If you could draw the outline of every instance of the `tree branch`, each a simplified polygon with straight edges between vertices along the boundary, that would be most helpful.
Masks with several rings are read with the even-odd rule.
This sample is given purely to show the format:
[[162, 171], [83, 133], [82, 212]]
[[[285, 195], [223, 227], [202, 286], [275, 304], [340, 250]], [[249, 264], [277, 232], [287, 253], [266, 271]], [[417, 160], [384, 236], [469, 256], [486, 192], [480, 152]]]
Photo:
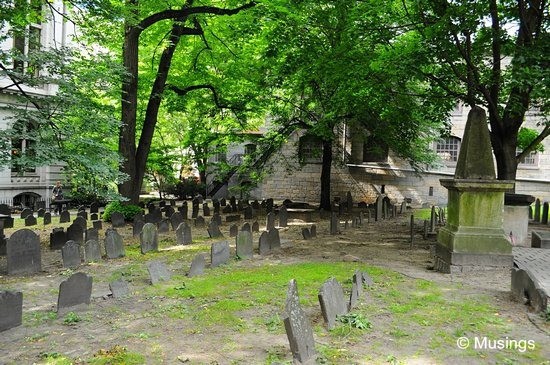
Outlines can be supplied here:
[[523, 150], [520, 154], [516, 156], [516, 160], [519, 162], [520, 161], [524, 158], [530, 153], [535, 150], [536, 146], [540, 143], [547, 137], [550, 135], [550, 125], [547, 124], [545, 127], [537, 137]]

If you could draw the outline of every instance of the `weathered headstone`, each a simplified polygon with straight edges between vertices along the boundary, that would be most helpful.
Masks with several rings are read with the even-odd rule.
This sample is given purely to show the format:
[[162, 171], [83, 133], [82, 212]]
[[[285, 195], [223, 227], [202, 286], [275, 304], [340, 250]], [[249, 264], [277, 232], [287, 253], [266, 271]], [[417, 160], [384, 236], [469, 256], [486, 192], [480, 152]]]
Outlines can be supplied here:
[[233, 210], [231, 206], [229, 205], [227, 205], [222, 208], [222, 213], [227, 214], [229, 214], [233, 212]]
[[230, 215], [226, 216], [226, 222], [235, 222], [240, 220], [241, 218], [240, 214], [235, 214], [237, 215]]
[[269, 212], [266, 217], [266, 230], [268, 231], [275, 228], [275, 215], [273, 212]]
[[32, 213], [31, 214], [27, 216], [24, 220], [25, 222], [25, 226], [33, 226], [37, 224], [37, 220], [36, 217], [33, 216]]
[[274, 228], [268, 231], [267, 231], [269, 246], [271, 250], [276, 249], [281, 247], [281, 245], [279, 233], [278, 229]]
[[41, 271], [41, 262], [40, 239], [38, 235], [29, 229], [22, 229], [13, 233], [8, 240], [6, 248], [7, 266], [8, 275], [31, 274]]
[[80, 253], [80, 247], [74, 240], [69, 240], [62, 248], [61, 253], [62, 251], [62, 259], [64, 268], [74, 268], [79, 266], [81, 262]]
[[44, 225], [48, 225], [51, 224], [51, 213], [49, 212], [45, 212], [44, 216], [43, 217], [43, 223]]
[[241, 231], [237, 233], [236, 242], [236, 254], [238, 258], [243, 259], [247, 259], [252, 258], [253, 254], [253, 247], [252, 236], [251, 232], [247, 231]]
[[72, 223], [67, 229], [67, 233], [66, 231], [67, 236], [67, 240], [72, 240], [79, 244], [83, 243], [84, 239], [84, 232], [82, 227], [81, 225]]
[[147, 263], [147, 268], [150, 276], [151, 284], [155, 285], [156, 284], [162, 281], [167, 281], [171, 279], [171, 274], [165, 264], [159, 261], [155, 260]]
[[346, 195], [346, 208], [349, 214], [350, 213], [351, 213], [353, 209], [353, 200], [352, 195], [350, 191], [348, 191]]
[[22, 292], [6, 291], [0, 291], [0, 332], [22, 325], [22, 316], [23, 296]]
[[92, 262], [97, 262], [101, 260], [101, 255], [100, 246], [97, 240], [89, 240], [85, 242], [84, 247], [84, 256], [85, 260], [87, 263]]
[[278, 214], [279, 220], [279, 227], [287, 227], [288, 225], [288, 213], [287, 208], [283, 205], [279, 210], [279, 216]]
[[182, 214], [179, 212], [174, 212], [170, 217], [170, 221], [172, 226], [172, 230], [174, 230], [175, 231], [180, 224], [184, 221]]
[[158, 224], [158, 232], [159, 234], [168, 233], [170, 229], [170, 223], [169, 219], [162, 219]]
[[194, 219], [198, 217], [199, 211], [199, 206], [198, 199], [194, 198], [192, 202], [192, 216], [190, 216]]
[[4, 203], [0, 204], [0, 215], [10, 216], [11, 214], [11, 208], [6, 204], [2, 204]]
[[302, 236], [304, 240], [308, 240], [311, 239], [311, 234], [309, 229], [305, 227], [301, 229], [302, 233]]
[[67, 223], [71, 221], [70, 214], [70, 212], [66, 210], [62, 210], [60, 214], [59, 223]]
[[374, 285], [374, 282], [372, 278], [366, 272], [362, 272], [362, 281], [364, 285], [370, 286]]
[[352, 289], [350, 295], [349, 307], [348, 310], [350, 310], [355, 307], [356, 304], [359, 299], [362, 295], [363, 291], [363, 276], [361, 271], [357, 270], [356, 270], [352, 278]]
[[183, 219], [186, 220], [188, 219], [188, 205], [186, 201], [182, 203], [182, 206], [178, 207], [178, 211], [179, 211]]
[[229, 235], [231, 237], [236, 237], [238, 232], [238, 226], [235, 224], [234, 224], [230, 226]]
[[77, 212], [77, 217], [80, 217], [83, 218], [86, 222], [88, 218], [88, 214], [85, 210], [81, 210]]
[[290, 346], [293, 358], [295, 364], [314, 364], [317, 357], [312, 328], [299, 302], [299, 296], [296, 282], [293, 278], [289, 283], [286, 297], [284, 321], [285, 329]]
[[212, 220], [216, 221], [219, 227], [220, 226], [222, 225], [222, 218], [220, 214], [215, 213], [212, 218]]
[[540, 209], [541, 211], [541, 203], [540, 199], [537, 198], [535, 202], [535, 206], [534, 219], [535, 222], [540, 222], [541, 214]]
[[274, 202], [273, 198], [270, 198], [266, 199], [265, 204], [266, 209], [266, 213], [270, 213], [273, 212], [274, 206]]
[[207, 217], [211, 215], [210, 209], [208, 203], [204, 203], [203, 206], [203, 214], [206, 218]]
[[90, 205], [90, 213], [98, 213], [99, 205], [97, 202], [92, 202]]
[[0, 233], [0, 256], [6, 256], [7, 250], [7, 240], [4, 234], [2, 233]]
[[79, 309], [80, 307], [89, 305], [91, 301], [92, 284], [93, 278], [83, 273], [79, 272], [74, 274], [66, 280], [61, 283], [59, 289], [57, 311], [60, 314]]
[[214, 214], [219, 214], [220, 212], [220, 203], [218, 199], [217, 198], [213, 198], [212, 201]]
[[205, 221], [204, 217], [200, 216], [197, 216], [194, 223], [195, 227], [204, 227], [205, 225]]
[[63, 246], [68, 240], [66, 233], [63, 227], [57, 227], [59, 228], [54, 228], [50, 234], [50, 249], [57, 250], [62, 248]]
[[541, 219], [541, 223], [544, 224], [548, 224], [549, 218], [549, 204], [548, 202], [544, 202], [543, 205], [543, 210]]
[[140, 243], [141, 253], [144, 254], [150, 251], [158, 251], [158, 235], [157, 228], [154, 224], [150, 223], [146, 223], [143, 227], [142, 231], [140, 235]]
[[170, 218], [175, 212], [174, 208], [173, 207], [169, 205], [164, 208], [164, 211], [165, 217]]
[[241, 231], [247, 231], [251, 233], [252, 233], [252, 231], [250, 223], [246, 222], [245, 222], [241, 228]]
[[111, 215], [111, 221], [112, 225], [114, 228], [123, 227], [125, 224], [125, 219], [123, 214], [119, 212], [113, 212]]
[[102, 228], [102, 222], [101, 220], [97, 220], [92, 222], [93, 228], [95, 228], [99, 230], [103, 229]]
[[259, 224], [256, 220], [255, 223], [254, 221], [252, 225], [251, 229], [252, 227], [252, 232], [259, 232]]
[[374, 216], [375, 221], [377, 221], [382, 220], [383, 216], [384, 200], [385, 195], [382, 194], [378, 196], [376, 201], [375, 204], [375, 218]]
[[192, 277], [200, 275], [202, 275], [204, 272], [206, 265], [204, 254], [200, 253], [194, 257], [190, 266], [190, 269], [187, 275], [188, 277]]
[[211, 249], [211, 266], [212, 268], [228, 263], [230, 256], [230, 250], [229, 245], [227, 241], [222, 241], [220, 242], [216, 242], [212, 244]]
[[87, 221], [84, 217], [80, 216], [77, 216], [73, 222], [72, 224], [76, 224], [81, 226], [83, 231], [86, 230], [87, 226]]
[[113, 298], [121, 298], [125, 297], [129, 295], [129, 286], [128, 282], [122, 279], [117, 280], [109, 283], [109, 288], [111, 292]]
[[[133, 227], [133, 236], [136, 237], [140, 235], [144, 225], [145, 225], [145, 222], [142, 220], [138, 219], [134, 219], [132, 227]], [[149, 223], [147, 224], [151, 224], [153, 223]]]
[[216, 221], [212, 220], [209, 224], [207, 230], [208, 233], [210, 238], [216, 238], [223, 237], [223, 234], [222, 234]]
[[220, 201], [220, 205], [223, 207], [225, 207], [227, 204], [227, 202], [225, 198], [222, 198]]
[[91, 213], [90, 215], [90, 219], [91, 221], [98, 220], [99, 218], [98, 213]]
[[317, 236], [317, 231], [316, 226], [314, 223], [310, 228], [310, 232], [311, 238], [316, 238]]
[[253, 208], [251, 206], [247, 206], [244, 211], [244, 219], [248, 220], [253, 219]]
[[31, 215], [33, 215], [33, 210], [29, 208], [25, 208], [21, 211], [20, 218], [23, 219], [24, 219]]
[[43, 208], [41, 208], [37, 210], [37, 216], [40, 218], [44, 217], [44, 215], [46, 212], [47, 211]]
[[266, 254], [271, 250], [270, 245], [268, 238], [268, 233], [267, 231], [263, 231], [260, 236], [259, 239], [259, 254], [262, 255]]
[[335, 235], [339, 234], [339, 220], [338, 215], [334, 212], [331, 213], [330, 228], [330, 233], [331, 235]]
[[105, 250], [106, 254], [109, 259], [113, 259], [123, 257], [125, 256], [125, 251], [122, 237], [120, 235], [116, 230], [112, 228], [108, 228], [105, 233]]
[[186, 223], [188, 222], [183, 222], [177, 227], [176, 232], [176, 240], [177, 244], [181, 245], [185, 245], [193, 243], [192, 242], [192, 238], [191, 227]]
[[343, 289], [339, 282], [334, 278], [329, 278], [322, 286], [318, 295], [322, 314], [329, 330], [334, 328], [336, 324], [336, 317], [348, 313], [348, 305], [345, 300]]

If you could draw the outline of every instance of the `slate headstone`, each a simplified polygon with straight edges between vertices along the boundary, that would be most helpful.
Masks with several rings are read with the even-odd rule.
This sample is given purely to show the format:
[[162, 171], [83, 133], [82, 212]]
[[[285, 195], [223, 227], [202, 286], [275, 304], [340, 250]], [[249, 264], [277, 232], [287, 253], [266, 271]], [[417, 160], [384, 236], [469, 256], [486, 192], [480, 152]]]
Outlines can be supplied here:
[[147, 263], [147, 268], [150, 276], [151, 284], [155, 285], [156, 284], [162, 281], [167, 281], [171, 279], [171, 274], [165, 264], [159, 261], [155, 260]]
[[253, 221], [252, 228], [252, 232], [259, 232], [259, 224], [256, 220], [254, 223]]
[[20, 218], [23, 219], [24, 219], [28, 217], [29, 216], [33, 215], [33, 210], [29, 208], [25, 208], [21, 211]]
[[227, 241], [222, 241], [220, 242], [216, 242], [212, 244], [211, 249], [211, 266], [212, 268], [228, 263], [230, 256], [230, 252], [229, 245]]
[[4, 203], [0, 204], [0, 214], [3, 215], [10, 216], [11, 214], [11, 208], [6, 204], [2, 204]]
[[264, 255], [270, 252], [270, 243], [268, 239], [268, 233], [267, 231], [263, 231], [260, 235], [259, 240], [259, 253], [260, 255]]
[[247, 206], [244, 211], [244, 219], [248, 219], [247, 220], [253, 219], [253, 208], [251, 206]]
[[59, 223], [67, 223], [71, 221], [70, 214], [70, 212], [66, 210], [62, 210], [60, 214]]
[[29, 215], [24, 219], [25, 223], [25, 226], [35, 226], [37, 223], [37, 219], [32, 215], [33, 214]]
[[351, 213], [353, 209], [353, 200], [352, 195], [350, 191], [348, 191], [346, 195], [346, 208], [349, 213]]
[[[134, 219], [132, 226], [132, 232], [134, 237], [136, 237], [140, 235], [144, 225], [146, 224], [143, 220], [138, 219]], [[153, 223], [149, 223], [147, 224], [152, 224]]]
[[210, 214], [210, 209], [208, 205], [208, 203], [204, 203], [203, 206], [203, 215], [206, 217], [210, 216], [211, 212]]
[[209, 224], [207, 230], [210, 238], [216, 238], [223, 237], [223, 234], [222, 234], [218, 225], [216, 221], [212, 220]]
[[90, 205], [90, 213], [98, 213], [99, 205], [97, 202], [92, 202]]
[[212, 218], [212, 220], [216, 221], [219, 227], [220, 226], [222, 225], [222, 218], [220, 214], [215, 213]]
[[57, 250], [62, 248], [63, 246], [68, 240], [66, 233], [63, 227], [57, 227], [59, 228], [54, 228], [50, 234], [50, 249]]
[[78, 211], [77, 216], [77, 217], [81, 217], [82, 218], [86, 221], [88, 220], [88, 213], [84, 210], [80, 210], [82, 211]]
[[322, 285], [318, 296], [321, 308], [322, 315], [329, 330], [333, 329], [336, 324], [336, 317], [348, 313], [348, 305], [345, 300], [343, 289], [339, 282], [335, 278], [331, 278]]
[[101, 260], [101, 253], [100, 246], [97, 240], [89, 240], [85, 242], [84, 247], [84, 256], [85, 260], [87, 263], [92, 262], [97, 262]]
[[91, 213], [90, 215], [90, 219], [91, 221], [98, 220], [99, 218], [98, 213]]
[[206, 223], [204, 217], [200, 216], [197, 216], [194, 223], [195, 227], [204, 227]]
[[125, 224], [125, 219], [123, 214], [119, 212], [113, 212], [111, 215], [111, 219], [112, 227], [116, 228], [123, 227]]
[[266, 230], [268, 231], [274, 228], [275, 228], [275, 214], [272, 212], [271, 212], [267, 214], [266, 219]]
[[334, 212], [331, 213], [330, 228], [330, 233], [331, 235], [335, 235], [339, 234], [339, 220], [338, 215]]
[[236, 242], [236, 254], [238, 258], [243, 259], [247, 259], [252, 258], [253, 254], [253, 247], [252, 236], [251, 232], [247, 231], [241, 231], [237, 233]]
[[226, 222], [235, 222], [240, 220], [241, 218], [242, 217], [238, 214], [236, 215], [230, 215], [226, 216]]
[[541, 219], [541, 223], [544, 224], [548, 224], [549, 218], [549, 204], [548, 202], [544, 202], [543, 205], [543, 210]]
[[150, 223], [146, 223], [143, 227], [142, 231], [140, 235], [140, 243], [141, 253], [144, 254], [150, 251], [158, 251], [158, 235], [157, 228], [154, 224]]
[[84, 217], [80, 216], [77, 216], [73, 222], [72, 224], [76, 224], [81, 226], [83, 231], [85, 231], [87, 228], [87, 221]]
[[91, 301], [92, 284], [93, 278], [83, 273], [79, 272], [74, 274], [66, 280], [61, 283], [59, 289], [57, 310], [58, 314], [65, 313], [69, 311], [76, 310], [85, 305], [89, 305]]
[[311, 238], [311, 234], [309, 229], [304, 227], [304, 228], [301, 229], [302, 232], [302, 236], [304, 240], [310, 240]]
[[113, 259], [123, 257], [125, 256], [125, 251], [122, 237], [116, 230], [112, 228], [108, 228], [105, 233], [105, 250], [106, 254], [109, 259]]
[[128, 296], [130, 291], [128, 282], [122, 279], [117, 280], [109, 283], [109, 288], [111, 292], [113, 298], [123, 298], [127, 296]]
[[84, 239], [84, 233], [83, 229], [79, 224], [75, 224], [73, 223], [68, 227], [66, 232], [67, 238], [67, 240], [72, 240], [78, 243], [79, 244], [83, 243]]
[[252, 231], [250, 223], [246, 222], [245, 222], [241, 228], [241, 231], [247, 231], [251, 233], [252, 233]]
[[279, 226], [282, 227], [287, 227], [288, 225], [288, 215], [287, 208], [284, 206], [282, 206], [279, 210]]
[[74, 240], [69, 240], [61, 249], [62, 254], [63, 268], [74, 268], [79, 266], [81, 262], [80, 253], [80, 247]]
[[43, 217], [43, 223], [44, 225], [48, 225], [51, 224], [51, 214], [50, 212], [46, 212]]
[[355, 307], [357, 302], [362, 295], [363, 291], [363, 279], [362, 272], [358, 270], [356, 270], [352, 278], [352, 289], [351, 289], [349, 305], [348, 310], [350, 310]]
[[158, 232], [159, 234], [168, 233], [170, 229], [170, 223], [169, 219], [162, 219], [158, 224]]
[[382, 194], [378, 196], [376, 201], [375, 204], [375, 218], [374, 216], [375, 221], [379, 221], [382, 220], [383, 215], [383, 211], [384, 199], [385, 195]]
[[177, 227], [176, 232], [176, 240], [177, 244], [181, 245], [185, 245], [193, 243], [192, 242], [192, 238], [191, 227], [186, 223], [188, 222], [183, 222]]
[[39, 218], [43, 218], [45, 213], [46, 213], [46, 210], [43, 208], [41, 208], [37, 210], [37, 215]]
[[8, 240], [6, 247], [7, 267], [8, 275], [31, 274], [41, 271], [41, 262], [40, 239], [38, 235], [29, 229], [22, 229], [13, 233]]
[[182, 214], [179, 212], [174, 212], [170, 217], [171, 227], [172, 225], [172, 230], [174, 230], [175, 231], [180, 224], [183, 223], [184, 220]]
[[95, 228], [99, 230], [103, 229], [102, 228], [102, 222], [101, 220], [97, 220], [92, 222], [93, 228]]
[[206, 265], [204, 254], [200, 253], [194, 257], [190, 266], [190, 269], [187, 275], [188, 277], [192, 277], [202, 275], [204, 272]]
[[289, 283], [287, 291], [284, 320], [285, 330], [288, 338], [293, 359], [295, 364], [315, 364], [317, 356], [312, 328], [300, 304], [296, 281], [293, 278]]
[[23, 296], [22, 292], [6, 291], [0, 291], [0, 332], [22, 325], [22, 318]]
[[183, 219], [186, 220], [188, 219], [188, 206], [187, 202], [183, 202], [182, 205], [183, 206], [178, 207], [178, 211], [179, 211]]
[[274, 228], [268, 231], [267, 230], [267, 234], [269, 245], [271, 250], [276, 249], [281, 247], [280, 237], [278, 229]]
[[231, 237], [236, 237], [238, 232], [238, 226], [235, 224], [234, 224], [230, 226], [229, 235]]

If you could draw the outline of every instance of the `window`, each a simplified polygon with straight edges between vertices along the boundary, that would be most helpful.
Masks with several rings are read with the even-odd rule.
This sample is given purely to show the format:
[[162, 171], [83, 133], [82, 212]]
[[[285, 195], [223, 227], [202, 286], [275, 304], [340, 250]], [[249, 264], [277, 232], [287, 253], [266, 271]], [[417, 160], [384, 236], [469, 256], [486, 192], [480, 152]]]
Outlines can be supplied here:
[[35, 148], [36, 142], [33, 137], [33, 132], [35, 128], [29, 123], [22, 122], [20, 121], [15, 124], [14, 129], [19, 137], [19, 138], [12, 139], [11, 148], [11, 168], [12, 174], [20, 175], [26, 172], [34, 173], [36, 171], [33, 160], [36, 153]]
[[299, 138], [299, 149], [298, 154], [299, 160], [303, 163], [322, 163], [322, 141], [315, 136], [309, 135], [305, 135]]
[[371, 135], [367, 137], [363, 146], [363, 162], [369, 162], [388, 163], [388, 156], [389, 148], [387, 144], [379, 138], [375, 136]]
[[439, 141], [436, 145], [436, 152], [444, 161], [449, 162], [457, 162], [460, 149], [461, 140], [457, 137], [451, 136], [443, 139]]
[[[518, 167], [538, 167], [539, 159], [539, 153], [536, 151], [532, 151], [519, 162]], [[522, 152], [520, 150], [516, 150], [516, 154], [518, 155]]]
[[[13, 64], [14, 70], [21, 73], [25, 73], [30, 75], [39, 76], [39, 64], [31, 59], [34, 57], [29, 57], [34, 52], [38, 51], [41, 47], [42, 25], [38, 23], [32, 23], [26, 29], [16, 32], [13, 37], [13, 43], [14, 57]], [[24, 3], [18, 6], [25, 6], [25, 3], [29, 3], [36, 20], [39, 21], [42, 15], [42, 3], [38, 0], [31, 0], [30, 2], [26, 0], [16, 0], [16, 7], [18, 3]]]

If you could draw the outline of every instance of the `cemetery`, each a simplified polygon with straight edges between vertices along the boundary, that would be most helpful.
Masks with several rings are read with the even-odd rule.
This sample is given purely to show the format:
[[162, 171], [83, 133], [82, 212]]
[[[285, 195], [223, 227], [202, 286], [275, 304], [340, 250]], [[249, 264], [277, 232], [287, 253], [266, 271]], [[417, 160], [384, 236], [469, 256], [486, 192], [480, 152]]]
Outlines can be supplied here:
[[[102, 222], [102, 228], [93, 229], [94, 223], [69, 212], [74, 221], [61, 223], [61, 217], [53, 217], [51, 224], [38, 217], [36, 225], [25, 226], [25, 219], [15, 218], [13, 228], [4, 229], [8, 250], [0, 257], [1, 309], [0, 324], [2, 343], [0, 356], [6, 364], [35, 363], [39, 364], [98, 363], [157, 363], [225, 364], [234, 363], [420, 363], [424, 364], [476, 362], [544, 363], [549, 357], [550, 324], [547, 310], [534, 297], [530, 307], [525, 305], [523, 293], [512, 293], [509, 266], [483, 271], [463, 271], [446, 274], [434, 270], [437, 235], [427, 233], [441, 230], [445, 224], [445, 210], [435, 207], [420, 210], [394, 206], [385, 198], [378, 203], [334, 203], [335, 211], [328, 217], [313, 211], [311, 222], [289, 217], [283, 202], [275, 202], [269, 213], [262, 204], [245, 219], [233, 211], [206, 219], [202, 215], [209, 199], [195, 212], [196, 218], [155, 205], [145, 208], [142, 217], [156, 213], [158, 223], [145, 223], [138, 217], [131, 221]], [[511, 346], [503, 350], [456, 347], [458, 338], [487, 336], [492, 341], [505, 338], [529, 341], [535, 345], [524, 350]], [[543, 246], [550, 227], [532, 219], [528, 232]], [[167, 214], [172, 223], [163, 234], [158, 227]], [[522, 270], [514, 279], [524, 284], [529, 281]], [[253, 203], [243, 201], [243, 211]]]

